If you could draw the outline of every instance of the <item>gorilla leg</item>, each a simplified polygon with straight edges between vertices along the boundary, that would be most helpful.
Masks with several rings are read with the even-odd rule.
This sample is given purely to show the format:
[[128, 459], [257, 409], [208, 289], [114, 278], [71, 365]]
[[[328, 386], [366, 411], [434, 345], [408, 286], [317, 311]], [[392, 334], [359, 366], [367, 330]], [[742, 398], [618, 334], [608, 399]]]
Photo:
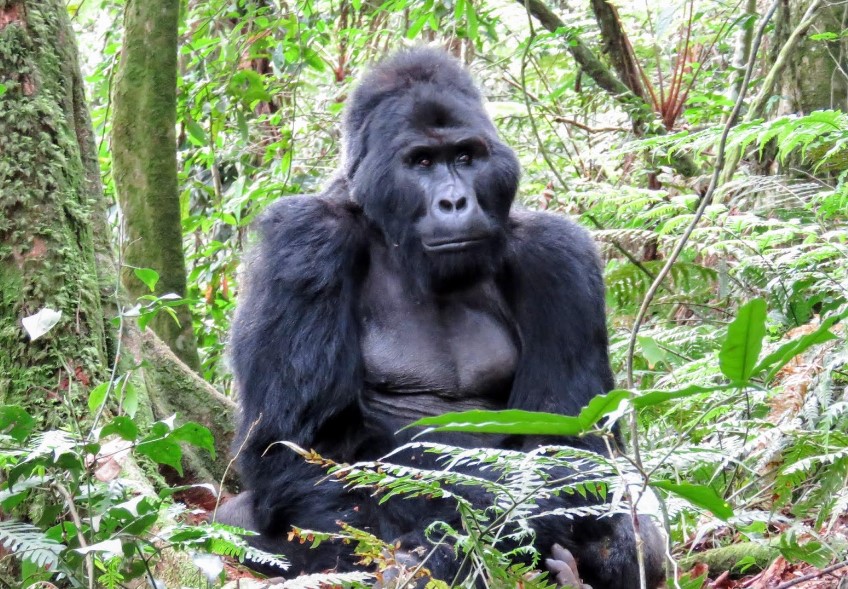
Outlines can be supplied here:
[[[574, 557], [579, 575], [583, 582], [595, 589], [632, 589], [638, 583], [639, 571], [635, 534], [630, 516], [620, 514], [607, 518], [584, 518], [567, 523], [567, 536], [562, 544]], [[647, 587], [651, 589], [662, 586], [665, 578], [664, 561], [664, 542], [654, 523], [646, 516], [639, 516], [639, 524], [647, 583]], [[551, 547], [555, 560], [564, 560], [557, 557], [557, 548]]]

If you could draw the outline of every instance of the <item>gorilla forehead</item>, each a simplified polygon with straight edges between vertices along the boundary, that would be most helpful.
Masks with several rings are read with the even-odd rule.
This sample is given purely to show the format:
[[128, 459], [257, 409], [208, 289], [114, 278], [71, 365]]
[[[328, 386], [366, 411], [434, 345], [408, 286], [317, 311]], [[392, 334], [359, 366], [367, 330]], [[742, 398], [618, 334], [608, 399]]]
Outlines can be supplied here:
[[480, 137], [490, 143], [498, 140], [496, 130], [480, 104], [471, 104], [445, 92], [434, 85], [428, 84], [413, 88], [403, 95], [388, 98], [374, 109], [372, 117], [365, 122], [368, 152], [376, 149], [385, 150], [390, 145], [393, 152], [413, 144], [428, 140], [449, 141], [470, 136]]
[[440, 51], [427, 48], [418, 48], [398, 53], [378, 64], [363, 77], [350, 97], [346, 109], [346, 125], [349, 133], [359, 131], [369, 115], [379, 104], [387, 99], [407, 94], [410, 90], [428, 86], [439, 89], [441, 93], [459, 97], [466, 103], [480, 103], [480, 95], [472, 79], [457, 61]]
[[383, 150], [390, 145], [408, 144], [411, 134], [442, 128], [468, 128], [493, 140], [497, 137], [494, 127], [485, 112], [480, 95], [470, 75], [452, 58], [441, 51], [425, 48], [418, 48], [399, 53], [379, 64], [362, 79], [348, 100], [346, 107], [344, 131], [348, 170], [354, 171], [371, 146], [378, 146]]

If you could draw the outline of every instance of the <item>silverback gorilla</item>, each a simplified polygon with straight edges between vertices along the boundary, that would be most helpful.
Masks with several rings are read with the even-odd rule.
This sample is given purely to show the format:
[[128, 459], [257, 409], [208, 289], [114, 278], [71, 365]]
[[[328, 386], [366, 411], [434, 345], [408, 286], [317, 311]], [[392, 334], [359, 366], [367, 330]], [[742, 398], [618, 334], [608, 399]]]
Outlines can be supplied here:
[[[513, 152], [501, 142], [471, 78], [452, 58], [435, 50], [417, 49], [398, 53], [366, 74], [348, 100], [344, 128], [344, 165], [331, 185], [320, 195], [285, 198], [272, 205], [260, 220], [261, 239], [249, 260], [231, 339], [231, 358], [241, 405], [239, 469], [247, 491], [221, 508], [221, 521], [258, 530], [256, 546], [285, 554], [294, 565], [288, 574], [353, 569], [355, 560], [345, 545], [324, 544], [314, 550], [286, 538], [291, 526], [332, 532], [340, 520], [411, 548], [427, 545], [422, 529], [436, 519], [457, 524], [459, 516], [444, 500], [394, 499], [378, 507], [366, 492], [346, 490], [336, 481], [317, 482], [326, 474], [275, 441], [288, 440], [339, 461], [372, 460], [409, 441], [413, 433], [401, 428], [417, 418], [455, 410], [516, 408], [575, 415], [593, 396], [612, 389], [613, 379], [608, 360], [602, 276], [594, 246], [586, 232], [558, 215], [513, 209], [520, 169]], [[535, 544], [561, 584], [563, 546], [575, 557], [582, 581], [595, 589], [633, 589], [639, 578], [633, 530], [629, 517], [573, 519], [548, 517], [535, 524]], [[431, 434], [429, 439], [467, 445], [520, 449], [538, 446], [539, 438]], [[655, 588], [663, 579], [661, 553], [656, 542], [646, 543], [648, 585]], [[458, 566], [449, 551], [425, 563], [435, 576], [450, 581]], [[604, 453], [602, 440], [541, 440], [577, 444]], [[427, 457], [399, 454], [393, 460], [422, 462]], [[657, 534], [645, 519], [646, 536]], [[574, 505], [573, 496], [553, 500]]]

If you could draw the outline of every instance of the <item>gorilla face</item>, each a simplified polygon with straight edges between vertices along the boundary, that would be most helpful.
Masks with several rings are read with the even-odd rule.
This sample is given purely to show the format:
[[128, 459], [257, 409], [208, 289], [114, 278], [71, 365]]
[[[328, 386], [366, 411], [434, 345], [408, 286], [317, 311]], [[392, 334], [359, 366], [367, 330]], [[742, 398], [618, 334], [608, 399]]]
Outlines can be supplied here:
[[433, 72], [414, 72], [418, 77], [395, 68], [393, 80], [378, 78], [373, 85], [366, 79], [352, 96], [347, 129], [347, 173], [355, 200], [361, 204], [366, 217], [382, 232], [388, 245], [392, 246], [410, 275], [428, 279], [425, 289], [443, 291], [466, 287], [495, 272], [501, 265], [508, 214], [517, 189], [519, 166], [511, 150], [501, 143], [477, 95], [471, 101], [467, 92], [457, 94], [456, 86], [466, 85], [476, 93], [468, 75], [450, 59]]
[[413, 222], [412, 241], [406, 246], [422, 253], [428, 267], [431, 280], [436, 288], [472, 283], [495, 270], [501, 258], [503, 242], [503, 226], [506, 220], [486, 199], [478, 196], [478, 176], [484, 175], [491, 164], [490, 152], [486, 143], [479, 137], [467, 136], [463, 133], [456, 137], [440, 137], [436, 140], [420, 141], [411, 145], [402, 154], [398, 175], [404, 177], [400, 184], [415, 188], [409, 194], [424, 205]]

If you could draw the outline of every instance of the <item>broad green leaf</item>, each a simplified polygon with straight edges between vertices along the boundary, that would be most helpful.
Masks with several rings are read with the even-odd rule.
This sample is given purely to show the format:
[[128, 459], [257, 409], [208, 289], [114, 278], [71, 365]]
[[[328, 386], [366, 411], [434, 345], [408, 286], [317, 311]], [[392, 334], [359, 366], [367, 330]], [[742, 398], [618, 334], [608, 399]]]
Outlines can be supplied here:
[[[324, 71], [326, 68], [326, 64], [321, 58], [319, 54], [314, 50], [308, 47], [306, 47], [303, 52], [303, 56], [304, 60], [309, 66], [318, 71]], [[270, 94], [269, 97], [270, 100]]]
[[124, 412], [130, 417], [135, 417], [139, 404], [139, 398], [137, 389], [129, 379], [125, 384], [122, 393], [123, 397], [121, 405]]
[[813, 346], [837, 338], [829, 330], [833, 325], [843, 318], [843, 315], [835, 315], [825, 319], [815, 331], [793, 339], [781, 345], [773, 352], [767, 355], [753, 370], [752, 374], [756, 375], [767, 370], [765, 380], [770, 381], [778, 371], [795, 357]]
[[649, 484], [654, 487], [670, 492], [683, 498], [693, 505], [706, 509], [722, 520], [726, 520], [733, 516], [733, 511], [730, 505], [710, 487], [701, 485], [694, 485], [685, 483], [679, 484], [672, 483], [669, 481], [654, 481]]
[[152, 293], [154, 291], [159, 279], [159, 274], [155, 270], [148, 268], [136, 268], [134, 271], [135, 276], [145, 284]]
[[823, 32], [821, 33], [817, 33], [809, 35], [809, 39], [816, 41], [832, 41], [838, 39], [840, 36], [833, 32]]
[[646, 391], [635, 397], [631, 401], [634, 406], [639, 409], [659, 404], [674, 399], [684, 398], [701, 394], [730, 389], [735, 387], [731, 385], [720, 385], [709, 387], [704, 387], [696, 385], [692, 385], [682, 389], [669, 391], [657, 390], [652, 390]]
[[114, 433], [125, 440], [134, 441], [138, 438], [138, 429], [134, 422], [128, 416], [119, 416], [114, 418], [100, 430], [98, 440]]
[[110, 384], [108, 381], [100, 384], [90, 391], [88, 399], [88, 407], [90, 411], [95, 412], [100, 409], [104, 402], [109, 389]]
[[456, 0], [454, 8], [454, 20], [459, 21], [462, 17], [465, 12], [465, 6], [466, 0]]
[[16, 405], [2, 405], [0, 408], [0, 433], [8, 435], [18, 442], [23, 442], [36, 427], [36, 422], [24, 409]]
[[719, 353], [719, 362], [722, 373], [733, 382], [743, 383], [748, 381], [752, 375], [762, 348], [763, 338], [765, 334], [766, 304], [764, 300], [758, 298], [748, 302], [739, 309], [737, 316], [729, 326], [726, 339]]
[[197, 146], [205, 146], [207, 143], [206, 133], [202, 126], [192, 119], [188, 119], [186, 122], [186, 128], [190, 138]]
[[630, 392], [622, 389], [618, 389], [602, 395], [597, 395], [591, 399], [588, 405], [579, 412], [578, 419], [584, 432], [589, 431], [601, 418], [618, 410], [624, 400], [630, 397]]
[[476, 12], [471, 2], [467, 2], [466, 5], [467, 35], [469, 39], [473, 40], [477, 38], [478, 34], [478, 21]]
[[685, 572], [678, 580], [679, 589], [703, 589], [706, 581], [709, 570], [705, 570], [702, 574], [694, 578], [692, 577], [693, 571]]
[[642, 350], [642, 355], [648, 363], [649, 368], [653, 369], [658, 363], [666, 361], [667, 353], [659, 347], [656, 341], [652, 337], [638, 335], [638, 340]]
[[429, 16], [428, 12], [422, 12], [417, 18], [410, 26], [408, 30], [406, 35], [408, 39], [412, 39], [416, 37], [420, 32], [426, 23], [427, 23]]
[[607, 394], [595, 396], [577, 417], [541, 412], [536, 412], [514, 409], [498, 411], [472, 410], [474, 411], [448, 413], [438, 416], [422, 418], [406, 427], [424, 426], [432, 428], [436, 431], [458, 431], [486, 433], [537, 435], [577, 436], [589, 432], [601, 418], [612, 413], [618, 409], [623, 401], [631, 394], [625, 390], [614, 390]]
[[188, 443], [206, 450], [215, 458], [214, 439], [209, 429], [201, 425], [194, 422], [188, 422], [176, 428], [171, 434], [171, 438]]
[[183, 473], [181, 464], [182, 450], [179, 444], [169, 436], [163, 438], [150, 439], [150, 440], [141, 442], [136, 448], [136, 452], [148, 457], [158, 464], [164, 464], [173, 467], [181, 476]]
[[583, 430], [580, 421], [577, 417], [538, 412], [510, 409], [511, 410], [493, 411], [474, 410], [463, 412], [454, 412], [420, 419], [406, 427], [426, 426], [438, 432], [457, 431], [487, 433], [548, 435], [561, 435], [572, 436], [579, 435]]

